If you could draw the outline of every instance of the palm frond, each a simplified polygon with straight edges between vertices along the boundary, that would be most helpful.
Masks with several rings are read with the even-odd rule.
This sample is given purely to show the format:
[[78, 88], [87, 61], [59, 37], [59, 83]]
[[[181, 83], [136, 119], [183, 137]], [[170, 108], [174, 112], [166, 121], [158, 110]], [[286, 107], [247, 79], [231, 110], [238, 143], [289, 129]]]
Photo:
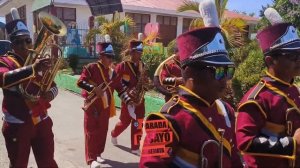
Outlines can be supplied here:
[[103, 33], [101, 29], [90, 29], [87, 34], [86, 37], [86, 44], [92, 43], [90, 42], [97, 36], [95, 35], [99, 35], [103, 34]]
[[247, 25], [247, 24], [243, 19], [239, 18], [225, 18], [227, 19], [223, 19], [221, 23], [222, 28], [223, 27], [227, 27], [229, 28], [234, 27], [238, 30], [242, 32], [246, 32], [246, 29], [245, 29]]
[[241, 19], [235, 18], [237, 19], [224, 19], [221, 25], [222, 32], [224, 33], [230, 47], [239, 47], [244, 45], [245, 43], [245, 36], [247, 32], [245, 29], [246, 27], [246, 22]]
[[155, 39], [160, 38], [158, 36], [158, 32], [152, 32], [147, 36], [146, 37], [143, 41], [143, 43], [148, 44], [146, 45], [151, 45], [154, 41]]
[[131, 27], [135, 25], [135, 24], [134, 20], [130, 17], [125, 16], [123, 19], [124, 25], [126, 25]]
[[197, 12], [198, 14], [199, 12], [198, 6], [199, 8], [199, 2], [195, 1], [187, 0], [183, 0], [183, 4], [181, 5], [177, 8], [177, 12], [193, 11]]
[[99, 25], [97, 26], [100, 26], [105, 23], [106, 23], [110, 22], [103, 16], [98, 16], [95, 18], [95, 22]]
[[197, 19], [193, 19], [190, 24], [189, 26], [189, 30], [198, 29], [196, 28], [204, 27], [204, 23], [202, 18], [195, 18]]
[[224, 13], [224, 12], [226, 8], [228, 1], [229, 0], [222, 0], [222, 4], [220, 5], [220, 9], [218, 10], [217, 8], [219, 15], [220, 20], [222, 17], [223, 19]]

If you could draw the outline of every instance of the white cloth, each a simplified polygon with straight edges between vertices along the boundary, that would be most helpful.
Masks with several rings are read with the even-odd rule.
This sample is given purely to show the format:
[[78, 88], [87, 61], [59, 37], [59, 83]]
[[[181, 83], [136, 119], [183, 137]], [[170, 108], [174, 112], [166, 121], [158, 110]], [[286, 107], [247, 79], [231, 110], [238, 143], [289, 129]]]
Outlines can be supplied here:
[[135, 107], [134, 105], [127, 105], [127, 108], [130, 116], [135, 120], [136, 120]]

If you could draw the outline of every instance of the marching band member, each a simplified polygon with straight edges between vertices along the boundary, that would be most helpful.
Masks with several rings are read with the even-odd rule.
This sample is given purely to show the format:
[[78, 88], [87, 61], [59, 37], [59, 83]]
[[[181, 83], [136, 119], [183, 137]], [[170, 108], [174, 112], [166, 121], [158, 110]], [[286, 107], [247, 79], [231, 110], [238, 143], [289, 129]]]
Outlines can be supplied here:
[[178, 85], [183, 84], [183, 80], [181, 72], [181, 67], [179, 59], [178, 50], [177, 46], [176, 44], [174, 51], [175, 53], [168, 58], [159, 65], [155, 72], [154, 77], [154, 84], [160, 93], [164, 94], [165, 96], [165, 100], [166, 102], [171, 98], [173, 94], [177, 94]]
[[87, 164], [93, 168], [100, 167], [100, 163], [102, 163], [105, 161], [101, 155], [104, 151], [109, 122], [109, 118], [114, 116], [116, 111], [114, 101], [113, 93], [112, 80], [116, 77], [116, 73], [111, 67], [112, 61], [115, 56], [113, 48], [110, 39], [109, 35], [105, 35], [105, 42], [99, 43], [97, 44], [99, 56], [99, 60], [95, 63], [91, 63], [84, 67], [80, 77], [77, 84], [79, 87], [83, 89], [82, 94], [85, 99], [84, 116], [85, 147], [85, 155]]
[[271, 26], [265, 28], [258, 33], [257, 38], [264, 55], [264, 60], [266, 64], [267, 68], [266, 76], [262, 77], [260, 81], [245, 94], [238, 107], [237, 126], [236, 134], [238, 147], [242, 152], [245, 161], [248, 167], [294, 167], [296, 162], [296, 167], [300, 166], [299, 158], [300, 154], [300, 113], [299, 109], [300, 105], [300, 97], [299, 88], [293, 82], [295, 77], [300, 75], [300, 40], [297, 34], [296, 28], [290, 23], [284, 22], [276, 10], [272, 8], [268, 8], [265, 12], [265, 15], [272, 24]]
[[[213, 0], [205, 0], [201, 2], [199, 7], [206, 27], [190, 31], [183, 34], [177, 38], [177, 42], [184, 81], [184, 84], [179, 86], [178, 95], [174, 96], [164, 105], [159, 113], [151, 113], [147, 118], [146, 123], [151, 121], [160, 120], [164, 120], [168, 121], [168, 130], [163, 132], [171, 132], [173, 136], [173, 141], [165, 145], [165, 156], [153, 156], [150, 152], [149, 148], [156, 146], [155, 142], [158, 134], [161, 134], [159, 130], [149, 131], [146, 130], [147, 134], [145, 138], [140, 163], [140, 168], [151, 167], [184, 167], [188, 168], [205, 167], [213, 168], [222, 166], [225, 167], [242, 167], [236, 146], [235, 135], [235, 118], [233, 108], [227, 103], [219, 99], [222, 95], [226, 86], [227, 80], [232, 78], [234, 70], [233, 63], [229, 58], [219, 24], [215, 5]], [[210, 144], [203, 145], [211, 140], [212, 140], [220, 145]], [[204, 157], [208, 160], [205, 162]]]
[[12, 45], [12, 51], [1, 57], [0, 58], [0, 86], [3, 90], [4, 97], [2, 105], [2, 109], [4, 114], [2, 132], [4, 137], [10, 163], [10, 167], [27, 168], [31, 147], [38, 167], [58, 167], [54, 159], [54, 136], [52, 130], [52, 120], [47, 114], [47, 109], [51, 107], [49, 103], [57, 96], [58, 90], [53, 82], [50, 91], [43, 93], [39, 99], [35, 102], [32, 102], [20, 93], [18, 89], [18, 85], [28, 82], [31, 79], [38, 77], [40, 72], [43, 71], [49, 67], [50, 63], [48, 58], [42, 59], [37, 59], [35, 63], [27, 66], [23, 66], [29, 54], [29, 49], [33, 48], [32, 41], [30, 34], [24, 22], [20, 18], [16, 9], [14, 7], [11, 11], [14, 20], [6, 24], [5, 28]]
[[[139, 155], [140, 154], [139, 145], [139, 140], [137, 140], [137, 144], [134, 143], [136, 135], [142, 134], [142, 130], [137, 128], [139, 128], [140, 121], [144, 119], [145, 112], [144, 95], [139, 93], [144, 90], [137, 90], [140, 89], [144, 89], [144, 85], [142, 80], [145, 78], [144, 69], [144, 63], [140, 60], [143, 52], [143, 43], [141, 39], [142, 33], [140, 33], [138, 40], [131, 40], [129, 48], [130, 57], [130, 61], [123, 61], [116, 66], [116, 72], [121, 78], [121, 83], [124, 91], [119, 93], [122, 102], [121, 107], [121, 111], [120, 120], [115, 126], [111, 133], [112, 138], [111, 140], [114, 145], [118, 145], [117, 138], [131, 123], [131, 147], [132, 153]], [[138, 99], [139, 103], [133, 101], [133, 99]], [[137, 96], [140, 95], [141, 97]]]

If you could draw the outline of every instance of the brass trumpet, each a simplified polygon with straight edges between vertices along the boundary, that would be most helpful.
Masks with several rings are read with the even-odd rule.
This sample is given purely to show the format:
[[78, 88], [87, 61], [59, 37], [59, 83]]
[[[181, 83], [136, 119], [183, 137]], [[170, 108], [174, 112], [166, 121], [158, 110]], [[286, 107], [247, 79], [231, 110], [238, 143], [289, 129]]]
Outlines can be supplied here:
[[222, 162], [223, 164], [223, 139], [225, 131], [224, 129], [220, 129], [219, 127], [218, 131], [221, 135], [221, 137], [218, 143], [216, 140], [208, 140], [204, 142], [201, 148], [201, 160], [200, 167], [203, 168], [207, 168], [208, 166], [208, 160], [204, 155], [204, 150], [206, 146], [207, 145], [211, 143], [212, 143], [218, 146], [219, 152], [219, 166], [217, 167], [221, 168], [223, 167]]
[[[96, 92], [95, 94], [94, 92], [90, 94], [87, 98], [85, 102], [85, 103], [84, 107], [81, 108], [85, 111], [89, 110], [87, 109], [100, 97], [97, 97]], [[102, 90], [105, 91], [109, 86], [112, 82], [111, 80]], [[102, 88], [105, 83], [103, 81], [103, 83], [97, 86], [97, 88]]]
[[[29, 80], [29, 82], [20, 84], [19, 89], [22, 95], [31, 101], [37, 101], [41, 93], [47, 92], [50, 88], [62, 60], [62, 55], [63, 53], [60, 47], [57, 45], [49, 42], [50, 37], [54, 35], [59, 36], [63, 36], [67, 33], [67, 28], [63, 22], [57, 18], [45, 12], [39, 12], [39, 19], [43, 26], [38, 35], [33, 49], [28, 49], [31, 51], [25, 62], [24, 66], [32, 65], [37, 59], [46, 58], [50, 58], [51, 67], [42, 73], [41, 78], [34, 78]], [[57, 55], [52, 53], [57, 51]], [[34, 92], [32, 88], [37, 88]]]

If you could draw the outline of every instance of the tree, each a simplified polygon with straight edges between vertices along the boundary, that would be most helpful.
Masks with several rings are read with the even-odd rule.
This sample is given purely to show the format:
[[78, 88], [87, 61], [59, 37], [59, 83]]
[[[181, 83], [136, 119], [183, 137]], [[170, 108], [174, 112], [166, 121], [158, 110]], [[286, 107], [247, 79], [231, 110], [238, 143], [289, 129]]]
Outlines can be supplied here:
[[96, 35], [100, 35], [103, 36], [107, 34], [110, 35], [112, 43], [113, 44], [115, 53], [117, 57], [117, 61], [121, 61], [121, 55], [120, 57], [123, 47], [124, 49], [124, 44], [127, 44], [129, 39], [126, 35], [127, 34], [120, 29], [123, 25], [125, 28], [134, 26], [135, 24], [132, 18], [126, 16], [122, 19], [120, 18], [120, 14], [117, 12], [115, 12], [111, 20], [108, 19], [103, 16], [100, 16], [96, 17], [95, 21], [99, 27], [97, 27], [88, 31], [86, 38], [86, 42], [87, 44], [91, 42], [96, 36]]
[[274, 3], [274, 7], [279, 13], [283, 18], [286, 21], [293, 23], [296, 27], [300, 28], [300, 5], [295, 3], [298, 0], [276, 0]]
[[[222, 31], [225, 36], [230, 47], [239, 47], [244, 45], [246, 41], [246, 35], [245, 37], [246, 32], [245, 27], [246, 29], [246, 22], [243, 20], [239, 18], [225, 18], [224, 15], [224, 11], [225, 11], [228, 0], [215, 0], [215, 2], [218, 14], [220, 26], [222, 30]], [[183, 4], [178, 7], [177, 10], [178, 12], [193, 11], [199, 13], [198, 6], [199, 6], [199, 2], [191, 0], [183, 0]], [[191, 22], [190, 27], [190, 29], [198, 28], [203, 26], [203, 22], [201, 18], [197, 19], [195, 19]]]
[[263, 54], [256, 40], [254, 40], [247, 45], [233, 50], [231, 50], [230, 54], [234, 61], [238, 63], [233, 80], [232, 81], [232, 88], [234, 91], [235, 100], [234, 101], [235, 104], [240, 101], [240, 100], [245, 93], [260, 80], [260, 77], [264, 74], [265, 66], [263, 58]]

